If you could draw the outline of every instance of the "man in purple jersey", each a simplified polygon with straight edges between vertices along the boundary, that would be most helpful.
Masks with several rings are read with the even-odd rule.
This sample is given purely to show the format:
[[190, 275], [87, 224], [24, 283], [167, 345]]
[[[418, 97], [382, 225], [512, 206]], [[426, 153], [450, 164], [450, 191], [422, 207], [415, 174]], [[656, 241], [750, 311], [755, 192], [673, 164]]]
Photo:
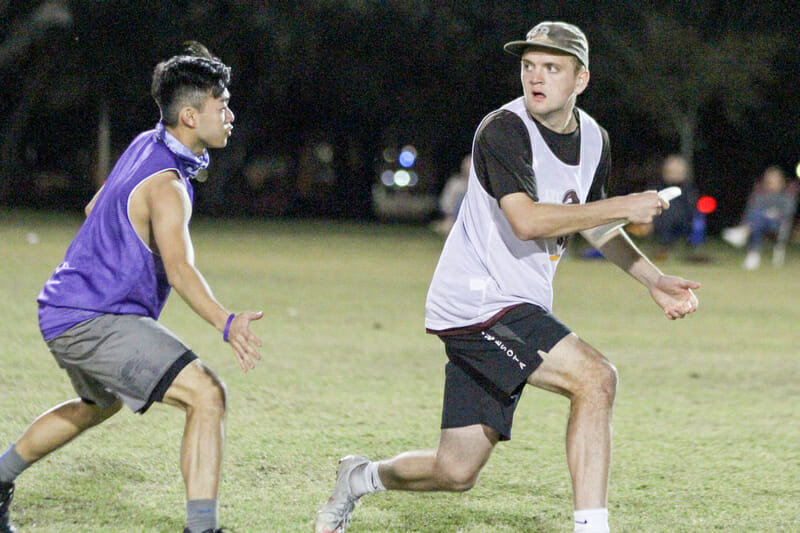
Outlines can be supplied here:
[[613, 223], [617, 219], [646, 223], [670, 205], [654, 191], [606, 198], [605, 187], [610, 166], [608, 134], [587, 113], [576, 107], [576, 98], [586, 89], [589, 79], [588, 43], [580, 28], [561, 22], [543, 22], [532, 28], [525, 40], [506, 43], [505, 50], [519, 58], [523, 94], [485, 117], [475, 133], [468, 189], [433, 276], [426, 301], [426, 329], [443, 340], [447, 357], [440, 439], [437, 449], [407, 452], [379, 462], [352, 454], [341, 460], [333, 493], [319, 511], [315, 524], [316, 533], [342, 533], [347, 529], [357, 499], [380, 490], [433, 491], [464, 491], [472, 488], [498, 442], [510, 439], [513, 416], [526, 384], [565, 396], [571, 403], [566, 439], [567, 461], [572, 479], [575, 532], [584, 533], [608, 532], [607, 491], [611, 445], [611, 415], [617, 381], [616, 369], [600, 352], [577, 336], [552, 314], [553, 277], [570, 235], [580, 231], [603, 255], [641, 283], [669, 319], [680, 319], [697, 309], [696, 282], [662, 274]]
[[155, 129], [140, 134], [121, 156], [103, 186], [86, 207], [87, 218], [58, 266], [38, 297], [40, 329], [56, 361], [67, 373], [79, 397], [57, 406], [38, 417], [0, 458], [0, 533], [15, 532], [8, 515], [16, 477], [29, 466], [118, 412], [125, 403], [133, 412], [144, 413], [154, 401], [174, 406], [186, 412], [180, 463], [186, 487], [186, 533], [218, 532], [217, 500], [223, 444], [223, 426], [226, 404], [224, 384], [183, 342], [156, 321], [173, 287], [196, 313], [220, 331], [244, 372], [255, 366], [261, 341], [249, 330], [250, 322], [262, 318], [262, 312], [232, 313], [217, 301], [195, 264], [189, 229], [193, 197], [192, 178], [209, 164], [208, 148], [225, 148], [231, 133], [234, 116], [229, 107], [230, 69], [199, 43], [188, 43], [185, 52], [155, 66], [151, 91], [162, 117]]

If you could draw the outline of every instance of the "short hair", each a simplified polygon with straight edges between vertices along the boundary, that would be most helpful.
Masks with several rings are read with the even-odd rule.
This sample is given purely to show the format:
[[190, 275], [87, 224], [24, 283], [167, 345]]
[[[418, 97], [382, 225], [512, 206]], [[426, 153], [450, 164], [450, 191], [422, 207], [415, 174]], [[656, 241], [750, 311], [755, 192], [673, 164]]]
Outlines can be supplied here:
[[188, 105], [201, 111], [209, 93], [216, 98], [222, 94], [230, 83], [230, 68], [218, 58], [212, 55], [205, 46], [195, 41], [186, 41], [184, 45], [184, 52], [158, 64], [154, 69], [151, 90], [151, 94], [158, 106], [161, 114], [161, 119], [168, 127], [177, 125], [181, 108]]

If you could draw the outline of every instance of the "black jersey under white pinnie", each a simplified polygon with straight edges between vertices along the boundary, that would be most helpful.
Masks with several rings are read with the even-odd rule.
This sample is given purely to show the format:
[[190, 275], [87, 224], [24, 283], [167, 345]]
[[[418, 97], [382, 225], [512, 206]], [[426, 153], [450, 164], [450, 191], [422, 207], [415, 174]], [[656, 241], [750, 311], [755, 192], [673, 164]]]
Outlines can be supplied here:
[[432, 332], [466, 327], [485, 322], [507, 308], [522, 303], [531, 303], [552, 312], [553, 293], [552, 284], [557, 265], [566, 245], [566, 237], [523, 241], [516, 236], [499, 204], [501, 198], [507, 194], [525, 192], [535, 201], [543, 203], [573, 204], [602, 199], [610, 164], [607, 133], [585, 112], [576, 109], [580, 127], [572, 134], [560, 135], [548, 130], [542, 132], [525, 108], [524, 98], [520, 97], [485, 117], [475, 135], [468, 189], [456, 222], [445, 244], [430, 286], [426, 303], [426, 328]]

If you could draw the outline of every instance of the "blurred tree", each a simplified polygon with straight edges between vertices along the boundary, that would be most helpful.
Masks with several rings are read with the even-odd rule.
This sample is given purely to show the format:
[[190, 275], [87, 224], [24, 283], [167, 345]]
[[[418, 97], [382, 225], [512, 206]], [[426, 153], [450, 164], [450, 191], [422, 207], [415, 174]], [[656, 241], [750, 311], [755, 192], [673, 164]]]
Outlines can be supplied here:
[[[427, 167], [421, 178], [421, 187], [435, 190], [469, 148], [474, 128], [490, 106], [508, 99], [507, 94], [499, 99], [495, 94], [510, 90], [516, 94], [513, 57], [503, 55], [501, 42], [511, 15], [496, 2], [475, 2], [459, 4], [412, 0], [384, 3], [347, 0], [330, 0], [323, 2], [299, 2], [274, 15], [286, 21], [276, 31], [280, 36], [278, 49], [284, 52], [283, 57], [266, 56], [284, 70], [282, 94], [286, 100], [279, 108], [291, 122], [285, 131], [292, 131], [293, 145], [305, 131], [320, 130], [336, 137], [337, 153], [354, 146], [362, 153], [360, 165], [345, 169], [347, 198], [340, 199], [362, 211], [371, 185], [375, 181], [379, 155], [387, 145], [415, 144], [420, 152], [419, 162]], [[475, 38], [495, 34], [496, 39]], [[492, 74], [499, 71], [503, 75], [495, 79]]]
[[599, 27], [608, 61], [614, 61], [616, 87], [626, 100], [654, 119], [662, 135], [679, 140], [680, 152], [691, 162], [695, 156], [697, 132], [703, 106], [718, 103], [723, 106], [725, 115], [730, 122], [741, 122], [747, 112], [764, 106], [767, 100], [763, 88], [775, 79], [776, 71], [773, 61], [784, 41], [776, 32], [744, 31], [739, 27], [720, 28], [720, 20], [704, 6], [687, 6], [680, 14], [629, 6], [625, 27], [605, 25]]
[[[708, 154], [715, 137], [744, 139], [742, 153], [781, 151], [796, 158], [796, 45], [783, 49], [783, 69], [770, 70], [771, 51], [777, 46], [771, 28], [780, 28], [797, 0], [777, 0], [741, 5], [735, 0], [711, 0], [689, 4], [675, 0], [651, 0], [646, 9], [631, 0], [598, 0], [591, 11], [582, 2], [487, 0], [464, 2], [344, 0], [305, 0], [293, 2], [255, 2], [247, 0], [52, 0], [39, 2], [0, 0], [0, 125], [1, 203], [12, 185], [8, 173], [23, 173], [36, 146], [79, 168], [65, 169], [88, 189], [91, 177], [104, 178], [107, 162], [141, 130], [152, 126], [159, 116], [148, 92], [153, 65], [180, 50], [183, 40], [198, 39], [233, 67], [232, 106], [236, 114], [235, 138], [228, 149], [213, 153], [212, 178], [198, 189], [199, 208], [227, 205], [226, 184], [242, 178], [247, 162], [259, 159], [288, 161], [287, 179], [294, 179], [304, 138], [320, 135], [332, 145], [339, 182], [332, 201], [341, 216], [358, 216], [369, 211], [369, 191], [384, 143], [414, 142], [431, 168], [424, 177], [427, 187], [439, 187], [470, 146], [476, 125], [486, 113], [520, 94], [517, 60], [501, 51], [503, 42], [522, 37], [533, 24], [545, 18], [574, 21], [586, 31], [592, 46], [592, 85], [579, 101], [611, 131], [616, 163], [620, 168], [675, 149], [676, 141], [702, 159], [727, 157], [733, 166], [743, 154]], [[753, 140], [767, 134], [769, 149]], [[763, 113], [749, 112], [763, 101]], [[786, 101], [795, 111], [784, 112]]]
[[[27, 11], [17, 13], [7, 1], [0, 4], [0, 14], [6, 21], [2, 42], [0, 42], [0, 70], [7, 81], [10, 77], [9, 71], [20, 68], [24, 72], [22, 84], [16, 88], [10, 109], [4, 110], [5, 121], [0, 124], [0, 194], [0, 204], [5, 202], [13, 189], [17, 176], [15, 165], [20, 138], [31, 116], [32, 109], [45, 97], [46, 82], [53, 65], [46, 52], [49, 48], [48, 38], [56, 31], [69, 27], [73, 21], [71, 12], [63, 2], [47, 1], [40, 4]], [[39, 52], [29, 64], [25, 65], [24, 56], [32, 49]]]
[[0, 15], [8, 18], [11, 22], [8, 32], [0, 46], [0, 69], [26, 52], [28, 48], [44, 37], [47, 31], [55, 27], [69, 27], [72, 23], [72, 16], [70, 11], [63, 2], [53, 1], [48, 1], [40, 4], [27, 14], [13, 21], [9, 16], [10, 8], [9, 2], [0, 2]]

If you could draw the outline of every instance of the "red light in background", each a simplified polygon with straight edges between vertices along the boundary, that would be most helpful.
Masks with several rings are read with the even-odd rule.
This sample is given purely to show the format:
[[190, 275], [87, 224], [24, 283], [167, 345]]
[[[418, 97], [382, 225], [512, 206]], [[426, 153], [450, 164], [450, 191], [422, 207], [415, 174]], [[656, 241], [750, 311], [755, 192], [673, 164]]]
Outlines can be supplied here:
[[708, 196], [704, 196], [698, 199], [697, 208], [700, 213], [707, 214], [714, 212], [717, 206], [717, 202], [714, 197]]

